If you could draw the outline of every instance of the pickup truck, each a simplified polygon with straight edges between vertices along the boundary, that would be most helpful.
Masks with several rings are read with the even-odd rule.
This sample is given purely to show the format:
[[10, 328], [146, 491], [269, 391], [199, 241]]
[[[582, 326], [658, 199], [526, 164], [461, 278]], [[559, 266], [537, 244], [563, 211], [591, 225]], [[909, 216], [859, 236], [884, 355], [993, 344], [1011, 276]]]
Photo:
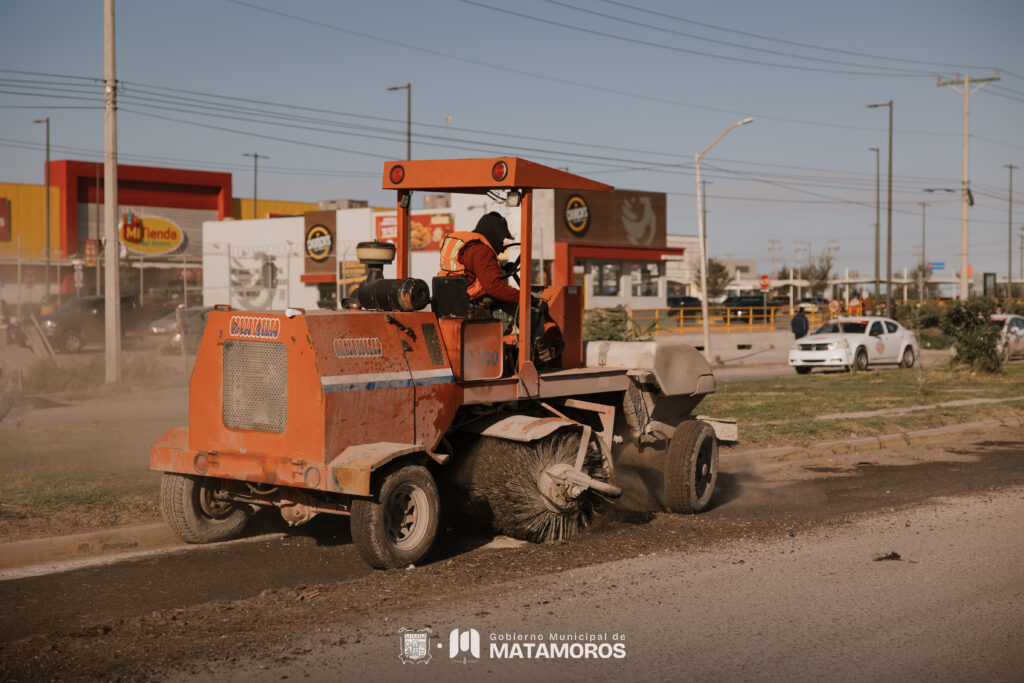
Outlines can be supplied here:
[[[73, 353], [80, 351], [89, 343], [103, 343], [105, 334], [105, 298], [101, 296], [85, 296], [70, 301], [51, 313], [40, 317], [39, 324], [52, 345], [66, 352]], [[147, 321], [158, 316], [163, 312], [141, 308], [134, 296], [122, 295], [121, 300], [121, 312], [122, 334], [129, 334], [140, 330]]]

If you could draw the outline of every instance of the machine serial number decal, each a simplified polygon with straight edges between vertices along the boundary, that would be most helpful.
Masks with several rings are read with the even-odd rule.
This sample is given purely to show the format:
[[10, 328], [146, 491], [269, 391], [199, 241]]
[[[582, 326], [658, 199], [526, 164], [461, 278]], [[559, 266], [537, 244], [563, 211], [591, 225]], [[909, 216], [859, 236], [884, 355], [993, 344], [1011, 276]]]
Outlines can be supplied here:
[[230, 318], [229, 336], [250, 339], [270, 340], [279, 338], [281, 324], [280, 318], [235, 315]]
[[333, 339], [335, 353], [338, 358], [379, 357], [383, 356], [382, 344], [380, 338], [374, 337], [367, 337], [363, 338], [335, 338]]

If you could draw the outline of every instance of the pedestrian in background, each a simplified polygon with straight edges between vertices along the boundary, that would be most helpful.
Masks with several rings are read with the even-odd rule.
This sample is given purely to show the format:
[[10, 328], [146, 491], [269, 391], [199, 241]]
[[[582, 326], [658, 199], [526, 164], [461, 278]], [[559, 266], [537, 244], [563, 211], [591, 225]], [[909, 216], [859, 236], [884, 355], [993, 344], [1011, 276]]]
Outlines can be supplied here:
[[799, 339], [807, 335], [809, 328], [808, 320], [803, 310], [804, 309], [798, 309], [791, 322], [791, 329], [796, 339]]

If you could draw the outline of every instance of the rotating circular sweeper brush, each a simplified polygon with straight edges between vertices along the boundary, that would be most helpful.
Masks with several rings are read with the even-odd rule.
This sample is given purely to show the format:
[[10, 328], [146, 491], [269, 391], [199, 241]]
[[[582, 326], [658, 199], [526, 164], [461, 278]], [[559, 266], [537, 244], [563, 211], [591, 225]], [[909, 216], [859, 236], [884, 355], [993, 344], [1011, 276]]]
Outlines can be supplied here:
[[[599, 513], [607, 498], [620, 496], [622, 490], [610, 483], [612, 476], [611, 461], [589, 429], [559, 429], [543, 438], [528, 442], [518, 442], [487, 436], [476, 437], [464, 445], [457, 457], [453, 481], [465, 496], [467, 515], [475, 522], [489, 525], [497, 532], [519, 539], [540, 542], [570, 539], [579, 534]], [[587, 440], [581, 449], [581, 435], [586, 435]]]

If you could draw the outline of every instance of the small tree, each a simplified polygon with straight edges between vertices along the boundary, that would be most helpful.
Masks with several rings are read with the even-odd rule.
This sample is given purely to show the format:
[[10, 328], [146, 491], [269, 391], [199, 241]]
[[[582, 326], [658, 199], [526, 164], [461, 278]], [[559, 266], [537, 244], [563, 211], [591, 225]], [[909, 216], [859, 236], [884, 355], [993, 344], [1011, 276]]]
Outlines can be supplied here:
[[[712, 258], [708, 260], [707, 273], [707, 291], [709, 301], [723, 295], [726, 291], [727, 286], [734, 280], [731, 274], [730, 274], [726, 265], [720, 261]], [[697, 289], [701, 289], [700, 272], [700, 267], [699, 263], [691, 263], [692, 281]]]
[[954, 302], [947, 306], [946, 313], [940, 324], [942, 332], [953, 339], [955, 348], [954, 363], [967, 365], [973, 369], [988, 373], [997, 373], [1000, 369], [1001, 363], [997, 349], [1000, 331], [998, 327], [990, 323], [989, 317], [997, 309], [994, 300], [984, 297], [972, 297], [964, 301]]
[[833, 255], [827, 251], [822, 251], [813, 262], [800, 268], [798, 272], [800, 277], [808, 282], [808, 288], [811, 294], [816, 295], [822, 294], [828, 282], [833, 266]]

